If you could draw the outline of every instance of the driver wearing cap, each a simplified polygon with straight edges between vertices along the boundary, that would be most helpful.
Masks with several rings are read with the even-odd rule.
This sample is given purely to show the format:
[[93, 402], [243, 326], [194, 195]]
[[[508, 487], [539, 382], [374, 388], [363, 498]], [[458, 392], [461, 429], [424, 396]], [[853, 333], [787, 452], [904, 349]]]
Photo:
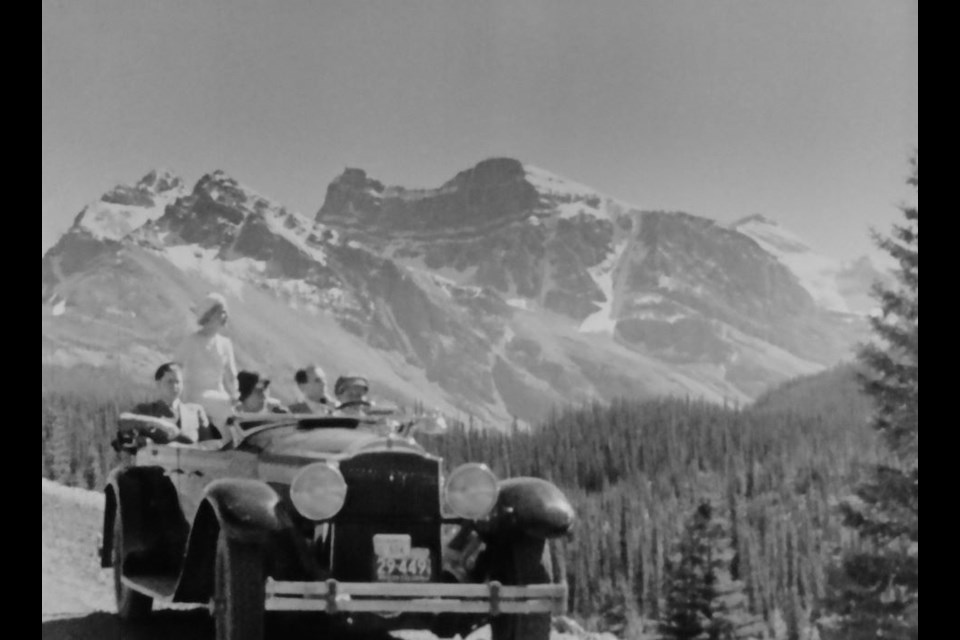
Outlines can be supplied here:
[[355, 413], [363, 413], [373, 406], [367, 398], [369, 391], [369, 383], [366, 377], [358, 375], [342, 375], [335, 381], [334, 392], [338, 401], [336, 409], [338, 412]]

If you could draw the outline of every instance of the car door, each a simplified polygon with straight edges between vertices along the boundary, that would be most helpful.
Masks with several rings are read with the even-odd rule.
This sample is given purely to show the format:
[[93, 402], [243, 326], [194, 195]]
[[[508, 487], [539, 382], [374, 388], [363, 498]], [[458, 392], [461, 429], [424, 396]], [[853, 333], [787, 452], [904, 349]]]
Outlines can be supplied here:
[[187, 445], [179, 447], [179, 481], [178, 488], [181, 504], [188, 522], [192, 522], [203, 499], [205, 487], [215, 480], [226, 478], [256, 478], [257, 456], [252, 453], [220, 448], [219, 441], [210, 441], [192, 445]]
[[176, 447], [164, 444], [149, 444], [136, 452], [136, 466], [154, 466], [162, 468], [164, 473], [179, 492], [179, 480], [181, 475], [179, 449]]

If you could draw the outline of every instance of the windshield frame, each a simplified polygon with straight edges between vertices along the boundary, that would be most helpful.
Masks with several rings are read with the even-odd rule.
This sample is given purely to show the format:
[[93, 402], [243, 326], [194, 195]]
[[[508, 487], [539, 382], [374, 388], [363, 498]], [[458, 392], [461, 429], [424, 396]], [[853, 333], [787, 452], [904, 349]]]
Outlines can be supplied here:
[[[332, 428], [356, 429], [361, 426], [378, 426], [390, 422], [391, 415], [383, 414], [375, 416], [347, 415], [293, 414], [248, 414], [236, 414], [234, 423], [229, 426], [234, 444], [234, 448], [238, 449], [251, 437], [264, 432], [282, 427], [294, 426], [298, 429], [308, 430]], [[242, 426], [244, 422], [256, 422], [263, 423], [245, 430]], [[398, 420], [394, 419], [397, 428], [401, 427], [410, 420]]]

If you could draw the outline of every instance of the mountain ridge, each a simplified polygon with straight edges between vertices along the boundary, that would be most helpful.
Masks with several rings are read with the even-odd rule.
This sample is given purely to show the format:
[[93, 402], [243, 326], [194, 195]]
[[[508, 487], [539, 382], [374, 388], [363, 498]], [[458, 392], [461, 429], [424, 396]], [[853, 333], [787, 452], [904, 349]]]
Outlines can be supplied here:
[[[132, 186], [107, 192], [125, 197], [119, 218], [135, 228], [104, 224], [113, 208], [94, 208], [101, 226], [91, 229], [86, 207], [72, 226], [42, 258], [43, 361], [83, 360], [93, 353], [129, 366], [160, 358], [189, 327], [189, 304], [209, 289], [223, 290], [236, 306], [239, 352], [246, 365], [266, 368], [302, 366], [305, 352], [329, 369], [354, 369], [353, 360], [382, 371], [382, 391], [404, 402], [426, 398], [443, 408], [493, 421], [539, 419], [555, 404], [624, 395], [691, 394], [717, 400], [747, 401], [773, 382], [820, 369], [846, 353], [862, 331], [862, 316], [818, 301], [785, 259], [737, 227], [684, 213], [643, 210], [518, 160], [494, 157], [458, 173], [435, 189], [411, 189], [385, 185], [358, 168], [348, 168], [333, 180], [313, 219], [293, 211], [218, 170], [203, 175], [190, 191], [171, 172], [152, 172]], [[119, 337], [93, 340], [83, 334], [103, 324]], [[768, 225], [769, 220], [747, 219], [738, 225]], [[289, 381], [277, 388], [292, 393]]]

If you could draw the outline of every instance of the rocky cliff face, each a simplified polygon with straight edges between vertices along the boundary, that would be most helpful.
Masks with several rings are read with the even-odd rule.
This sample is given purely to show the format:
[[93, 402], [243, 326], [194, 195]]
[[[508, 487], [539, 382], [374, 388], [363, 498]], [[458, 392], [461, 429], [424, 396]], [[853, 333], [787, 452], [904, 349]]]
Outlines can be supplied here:
[[[392, 399], [421, 400], [502, 424], [513, 417], [535, 421], [558, 402], [665, 393], [745, 400], [782, 378], [815, 370], [844, 356], [863, 324], [859, 316], [815, 294], [796, 268], [796, 245], [771, 232], [767, 221], [727, 226], [682, 213], [644, 211], [514, 159], [485, 160], [434, 189], [413, 190], [383, 185], [360, 169], [349, 169], [332, 181], [315, 219], [308, 219], [219, 172], [204, 175], [189, 193], [177, 177], [154, 171], [132, 187], [117, 187], [79, 215], [74, 226], [43, 258], [44, 358], [89, 360], [102, 351], [131, 366], [165, 354], [189, 328], [189, 304], [210, 288], [226, 292], [235, 306], [235, 339], [243, 361], [277, 373], [314, 359], [331, 371], [364, 369]], [[837, 289], [846, 301], [857, 298], [869, 264], [836, 270]], [[94, 326], [124, 327], [127, 332], [89, 343]]]

